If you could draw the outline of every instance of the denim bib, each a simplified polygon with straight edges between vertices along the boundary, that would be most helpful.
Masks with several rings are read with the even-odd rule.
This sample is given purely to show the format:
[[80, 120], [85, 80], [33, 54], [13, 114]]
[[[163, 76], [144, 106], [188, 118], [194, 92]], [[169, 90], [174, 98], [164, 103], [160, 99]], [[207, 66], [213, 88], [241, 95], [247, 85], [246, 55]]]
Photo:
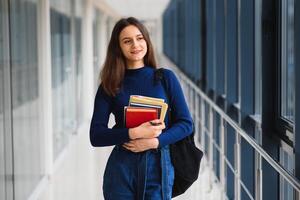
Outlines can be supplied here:
[[103, 191], [105, 200], [148, 200], [152, 199], [159, 200], [170, 200], [172, 195], [172, 189], [174, 178], [174, 169], [170, 157], [169, 148], [168, 146], [155, 150], [149, 150], [144, 152], [136, 153], [127, 150], [120, 145], [114, 146], [114, 148], [108, 160], [104, 174]]

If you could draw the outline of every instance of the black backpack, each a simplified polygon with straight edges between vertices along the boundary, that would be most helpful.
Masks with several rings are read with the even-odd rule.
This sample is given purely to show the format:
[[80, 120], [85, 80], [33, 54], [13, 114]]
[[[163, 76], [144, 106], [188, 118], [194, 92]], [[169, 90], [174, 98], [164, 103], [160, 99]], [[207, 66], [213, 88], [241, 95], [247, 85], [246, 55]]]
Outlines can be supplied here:
[[[169, 145], [170, 149], [171, 160], [174, 167], [175, 176], [172, 194], [172, 198], [182, 194], [197, 180], [199, 173], [200, 168], [200, 164], [203, 154], [203, 152], [195, 146], [194, 137], [194, 123], [193, 125], [193, 131], [190, 135], [175, 143]], [[164, 77], [164, 68], [160, 68], [155, 71], [155, 79], [156, 81], [160, 80], [164, 89], [165, 94], [169, 103], [170, 98], [167, 91], [167, 82]], [[169, 121], [169, 127], [172, 123], [172, 114], [170, 105], [168, 109]]]

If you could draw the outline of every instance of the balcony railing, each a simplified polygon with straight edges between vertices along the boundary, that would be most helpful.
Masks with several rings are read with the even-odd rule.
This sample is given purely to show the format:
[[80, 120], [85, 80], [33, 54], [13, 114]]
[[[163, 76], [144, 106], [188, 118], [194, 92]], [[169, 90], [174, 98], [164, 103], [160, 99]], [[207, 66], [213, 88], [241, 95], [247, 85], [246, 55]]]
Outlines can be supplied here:
[[[224, 191], [226, 191], [226, 178], [227, 170], [230, 170], [234, 176], [234, 199], [241, 200], [241, 187], [245, 192], [250, 200], [262, 200], [264, 191], [262, 179], [263, 174], [262, 165], [263, 161], [265, 161], [278, 173], [280, 180], [280, 190], [284, 190], [289, 193], [284, 195], [280, 194], [280, 199], [284, 200], [285, 199], [293, 200], [300, 199], [300, 181], [288, 171], [279, 163], [270, 156], [260, 145], [262, 139], [255, 139], [244, 131], [241, 127], [220, 108], [187, 77], [175, 67], [174, 70], [180, 80], [193, 117], [195, 121], [196, 133], [199, 137], [201, 146], [205, 152], [211, 170], [214, 170], [214, 161], [215, 163], [217, 158], [217, 163], [220, 170], [219, 175], [219, 181]], [[243, 182], [241, 178], [241, 152], [242, 148], [241, 141], [244, 140], [254, 151], [254, 165], [255, 185], [254, 192], [251, 193], [249, 188]], [[233, 158], [229, 158], [226, 152], [227, 147], [226, 140], [227, 134], [226, 129], [229, 125], [234, 131], [234, 161], [229, 161]], [[215, 132], [214, 119], [218, 114], [219, 126], [219, 138], [214, 137]], [[228, 199], [226, 192], [224, 192], [223, 199]], [[214, 158], [217, 152], [220, 156]], [[285, 184], [285, 190], [282, 185], [282, 184]]]

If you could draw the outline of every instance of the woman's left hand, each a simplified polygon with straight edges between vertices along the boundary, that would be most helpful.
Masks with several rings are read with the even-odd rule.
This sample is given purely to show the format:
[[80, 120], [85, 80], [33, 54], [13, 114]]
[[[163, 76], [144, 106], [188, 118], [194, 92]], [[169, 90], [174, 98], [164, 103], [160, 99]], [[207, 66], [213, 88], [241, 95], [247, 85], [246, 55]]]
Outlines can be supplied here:
[[122, 144], [124, 145], [122, 146], [129, 150], [133, 152], [142, 152], [151, 149], [156, 149], [158, 147], [159, 143], [157, 138], [153, 138], [147, 139], [141, 138], [143, 139], [139, 139], [131, 140], [130, 142]]

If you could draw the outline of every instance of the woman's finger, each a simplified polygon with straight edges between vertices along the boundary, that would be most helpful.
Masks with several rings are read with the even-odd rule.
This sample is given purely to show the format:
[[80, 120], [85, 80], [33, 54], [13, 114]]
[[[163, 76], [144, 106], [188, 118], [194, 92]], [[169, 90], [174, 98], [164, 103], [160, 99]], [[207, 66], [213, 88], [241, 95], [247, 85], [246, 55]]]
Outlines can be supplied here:
[[128, 143], [124, 143], [122, 146], [129, 150], [133, 152], [139, 152], [137, 148], [134, 144], [135, 143], [130, 142]]
[[164, 126], [160, 126], [162, 125], [153, 127], [153, 130], [160, 131], [162, 131], [164, 128]]
[[158, 119], [154, 119], [156, 120], [151, 120], [152, 123], [160, 123], [162, 122]]
[[123, 144], [130, 147], [134, 146], [133, 143], [129, 142], [127, 143], [125, 143]]
[[159, 126], [163, 124], [163, 123], [160, 119], [157, 119], [149, 121], [149, 124], [152, 126]]
[[139, 151], [137, 149], [133, 147], [128, 147], [130, 148], [126, 148], [132, 152], [136, 153], [137, 152]]
[[126, 144], [121, 145], [127, 149], [130, 149], [134, 146], [127, 144]]

